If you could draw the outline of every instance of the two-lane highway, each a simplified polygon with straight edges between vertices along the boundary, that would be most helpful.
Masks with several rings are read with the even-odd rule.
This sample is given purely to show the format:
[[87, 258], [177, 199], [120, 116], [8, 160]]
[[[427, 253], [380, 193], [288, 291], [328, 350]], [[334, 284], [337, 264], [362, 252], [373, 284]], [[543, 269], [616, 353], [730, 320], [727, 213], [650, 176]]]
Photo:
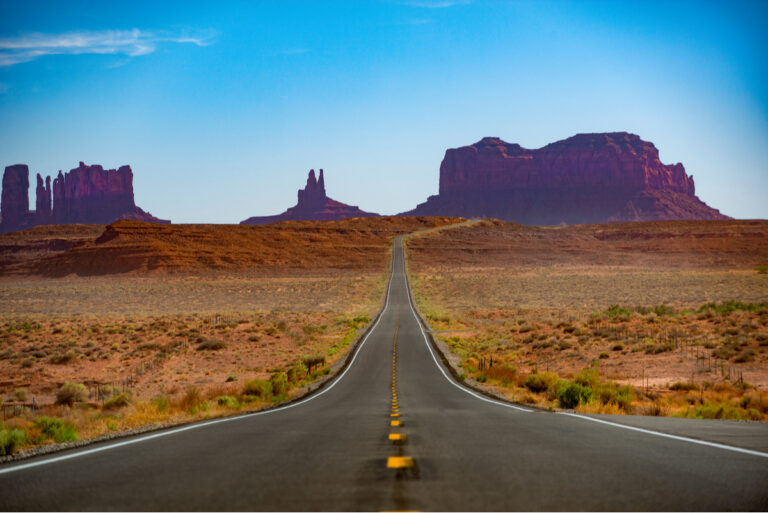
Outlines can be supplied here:
[[432, 510], [730, 510], [766, 510], [768, 506], [768, 454], [705, 444], [643, 431], [491, 401], [452, 382], [434, 354], [413, 309], [404, 268], [402, 242], [396, 241], [386, 307], [344, 373], [322, 392], [290, 407], [104, 444], [0, 467], [0, 505], [5, 510]]

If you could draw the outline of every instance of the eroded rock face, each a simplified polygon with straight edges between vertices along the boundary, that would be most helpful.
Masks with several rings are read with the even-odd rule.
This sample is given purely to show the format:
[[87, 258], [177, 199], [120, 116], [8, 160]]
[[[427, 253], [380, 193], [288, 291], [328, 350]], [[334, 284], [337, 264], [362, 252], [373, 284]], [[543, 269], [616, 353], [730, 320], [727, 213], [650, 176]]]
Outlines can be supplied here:
[[379, 214], [365, 212], [354, 206], [347, 205], [327, 197], [325, 189], [323, 170], [319, 169], [319, 178], [315, 176], [314, 168], [309, 173], [305, 188], [298, 191], [298, 203], [281, 214], [272, 216], [251, 217], [239, 223], [246, 225], [262, 225], [285, 220], [337, 220], [355, 217], [375, 217]]
[[404, 215], [451, 215], [467, 217], [492, 217], [528, 224], [566, 224], [669, 219], [727, 219], [724, 215], [706, 205], [696, 197], [693, 178], [687, 175], [682, 164], [666, 165], [660, 161], [658, 151], [654, 145], [633, 134], [620, 132], [614, 133], [582, 134], [532, 150], [494, 138], [485, 138], [470, 146], [447, 150], [440, 168], [439, 194]]
[[0, 197], [0, 212], [2, 215], [2, 220], [0, 223], [0, 231], [4, 232], [17, 230], [24, 227], [29, 211], [28, 188], [29, 190], [29, 170], [27, 165], [21, 164], [5, 167], [2, 183], [2, 194]]
[[[0, 232], [4, 233], [42, 224], [61, 224], [80, 223], [107, 224], [119, 219], [132, 219], [150, 222], [171, 223], [154, 217], [135, 205], [133, 193], [133, 175], [130, 166], [123, 166], [118, 169], [105, 170], [101, 165], [88, 166], [81, 162], [79, 166], [65, 174], [60, 171], [52, 184], [49, 176], [44, 181], [41, 174], [37, 174], [36, 200], [36, 211], [29, 211], [28, 203], [29, 173], [26, 165], [7, 166], [3, 179], [2, 203], [3, 221], [0, 225]], [[5, 215], [6, 209], [10, 215]]]

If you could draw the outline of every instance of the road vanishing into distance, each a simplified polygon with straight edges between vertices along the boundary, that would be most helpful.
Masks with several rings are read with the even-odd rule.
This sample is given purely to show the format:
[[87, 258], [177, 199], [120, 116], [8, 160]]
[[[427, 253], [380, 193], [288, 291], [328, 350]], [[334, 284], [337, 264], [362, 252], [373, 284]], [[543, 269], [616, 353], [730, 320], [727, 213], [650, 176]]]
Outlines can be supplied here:
[[412, 306], [404, 266], [402, 241], [395, 240], [392, 274], [384, 310], [341, 375], [307, 399], [271, 411], [199, 423], [0, 466], [0, 506], [5, 510], [572, 510], [768, 510], [768, 431], [764, 424], [645, 418], [638, 421], [641, 428], [626, 427], [632, 421], [604, 416], [579, 416], [545, 412], [489, 399], [454, 382], [428, 342]]

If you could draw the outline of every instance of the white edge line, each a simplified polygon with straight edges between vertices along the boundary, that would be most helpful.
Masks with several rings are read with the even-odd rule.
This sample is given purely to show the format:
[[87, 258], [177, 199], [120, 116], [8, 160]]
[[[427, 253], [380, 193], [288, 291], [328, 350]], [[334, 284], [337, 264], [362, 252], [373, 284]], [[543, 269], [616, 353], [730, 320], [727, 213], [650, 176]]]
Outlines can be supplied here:
[[557, 414], [578, 418], [584, 420], [595, 422], [629, 430], [657, 436], [716, 448], [761, 457], [768, 458], [768, 453], [731, 446], [723, 444], [690, 438], [632, 426], [621, 424], [574, 413], [564, 412], [557, 412]]
[[[690, 438], [621, 424], [573, 413], [563, 412], [555, 412], [560, 415], [564, 415], [581, 419], [608, 425], [615, 427], [657, 436], [731, 451], [755, 456], [768, 458], [768, 453], [761, 452], [727, 445]], [[532, 410], [519, 407], [502, 402], [489, 399], [481, 395], [462, 386], [449, 377], [437, 359], [427, 339], [426, 333], [424, 332], [422, 323], [417, 319], [423, 338], [435, 363], [445, 378], [453, 385], [465, 392], [477, 398], [490, 403], [515, 409], [526, 412], [532, 412]], [[410, 287], [408, 287], [409, 293], [409, 305], [414, 315], [416, 315], [412, 299], [410, 293]]]
[[404, 246], [403, 249], [403, 273], [406, 278], [406, 289], [408, 293], [409, 305], [414, 316], [417, 322], [426, 345], [437, 367], [448, 382], [464, 392], [476, 398], [489, 403], [528, 413], [532, 412], [532, 410], [503, 402], [490, 399], [461, 385], [455, 381], [448, 375], [443, 367], [437, 359], [424, 331], [422, 323], [419, 319], [415, 311], [410, 291], [410, 287], [405, 272], [405, 263]]
[[395, 257], [393, 252], [392, 261], [392, 267], [386, 293], [385, 304], [376, 321], [356, 349], [349, 363], [341, 374], [334, 378], [330, 384], [318, 392], [302, 400], [283, 406], [261, 411], [203, 422], [198, 422], [181, 427], [155, 433], [99, 447], [74, 452], [37, 461], [30, 462], [4, 468], [0, 468], [0, 475], [35, 467], [76, 458], [129, 445], [221, 423], [246, 419], [282, 411], [304, 404], [323, 395], [334, 387], [346, 374], [352, 366], [359, 353], [367, 341], [370, 334], [374, 332], [379, 322], [388, 308], [392, 281], [394, 274], [394, 263]]

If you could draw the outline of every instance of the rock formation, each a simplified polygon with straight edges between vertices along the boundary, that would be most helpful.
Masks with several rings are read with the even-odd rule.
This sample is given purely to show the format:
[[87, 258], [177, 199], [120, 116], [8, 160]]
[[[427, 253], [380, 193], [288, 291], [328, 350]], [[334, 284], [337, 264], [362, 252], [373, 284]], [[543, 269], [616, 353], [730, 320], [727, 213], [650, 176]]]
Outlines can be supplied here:
[[581, 134], [532, 150], [494, 138], [485, 138], [470, 146], [447, 150], [440, 168], [439, 194], [402, 215], [446, 215], [468, 217], [492, 217], [525, 224], [550, 225], [623, 221], [692, 219], [728, 219], [696, 198], [693, 178], [687, 175], [682, 164], [666, 165], [660, 162], [658, 151], [654, 145], [633, 134], [619, 132], [614, 133]]
[[107, 224], [119, 219], [134, 219], [148, 222], [171, 223], [156, 218], [145, 212], [134, 204], [132, 169], [128, 166], [123, 166], [116, 170], [105, 170], [99, 165], [88, 166], [81, 162], [79, 166], [65, 174], [60, 171], [52, 184], [50, 176], [43, 180], [41, 174], [37, 174], [36, 200], [36, 211], [29, 211], [28, 191], [29, 187], [29, 171], [26, 165], [17, 165], [6, 167], [3, 179], [2, 202], [0, 206], [3, 215], [0, 224], [0, 233], [14, 231], [42, 224], [61, 224], [82, 223]]
[[298, 191], [298, 203], [281, 214], [272, 216], [252, 217], [245, 220], [240, 223], [246, 225], [263, 225], [278, 221], [291, 220], [337, 220], [355, 217], [375, 217], [379, 214], [365, 212], [354, 206], [347, 205], [327, 197], [325, 189], [323, 170], [319, 170], [319, 179], [315, 176], [314, 168], [309, 173], [305, 188]]
[[[2, 194], [0, 197], [0, 212], [2, 215], [2, 221], [0, 221], [0, 232], [12, 231], [14, 227], [27, 225], [29, 216], [29, 201], [28, 197], [29, 181], [29, 173], [28, 166], [23, 164], [16, 164], [5, 168], [2, 183]], [[7, 230], [6, 227], [12, 227]]]

